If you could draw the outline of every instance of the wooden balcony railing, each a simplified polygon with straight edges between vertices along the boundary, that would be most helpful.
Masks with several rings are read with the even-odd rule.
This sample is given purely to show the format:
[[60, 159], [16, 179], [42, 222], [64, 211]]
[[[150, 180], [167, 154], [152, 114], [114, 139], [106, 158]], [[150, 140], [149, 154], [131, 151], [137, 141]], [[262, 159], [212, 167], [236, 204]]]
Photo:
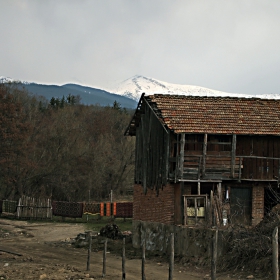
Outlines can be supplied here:
[[198, 180], [202, 179], [209, 180], [232, 180], [230, 179], [241, 180], [279, 180], [280, 176], [280, 158], [251, 156], [236, 156], [234, 157], [225, 154], [207, 155], [204, 157], [201, 155], [184, 155], [184, 162], [177, 158], [176, 163], [175, 178], [178, 180]]

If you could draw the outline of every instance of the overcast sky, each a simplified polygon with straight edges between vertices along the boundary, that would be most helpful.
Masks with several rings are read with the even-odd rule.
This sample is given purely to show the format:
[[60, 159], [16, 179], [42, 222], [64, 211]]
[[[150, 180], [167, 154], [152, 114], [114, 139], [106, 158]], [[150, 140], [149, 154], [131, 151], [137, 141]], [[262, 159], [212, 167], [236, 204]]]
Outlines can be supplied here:
[[47, 84], [62, 84], [70, 82], [101, 88], [108, 88], [134, 75], [142, 75], [170, 83], [201, 86], [221, 91], [253, 94], [268, 93], [280, 93], [280, 0], [274, 0], [142, 0], [0, 0], [0, 75], [20, 80], [31, 81]]

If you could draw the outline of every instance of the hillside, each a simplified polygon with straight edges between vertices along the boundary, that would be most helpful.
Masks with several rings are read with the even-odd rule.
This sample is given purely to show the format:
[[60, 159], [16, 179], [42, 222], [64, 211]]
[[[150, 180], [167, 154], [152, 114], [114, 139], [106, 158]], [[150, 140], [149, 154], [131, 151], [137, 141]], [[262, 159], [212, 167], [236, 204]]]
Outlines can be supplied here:
[[[19, 88], [24, 88], [31, 93], [35, 95], [42, 96], [49, 100], [53, 97], [58, 98], [66, 97], [70, 94], [75, 96], [79, 95], [81, 98], [81, 103], [87, 105], [93, 105], [97, 104], [103, 106], [112, 106], [115, 100], [123, 107], [130, 109], [134, 109], [138, 103], [136, 101], [128, 97], [116, 94], [100, 89], [79, 85], [75, 84], [55, 85], [47, 85], [34, 83], [24, 82], [17, 82]], [[15, 82], [11, 78], [0, 77], [0, 83], [6, 83]]]

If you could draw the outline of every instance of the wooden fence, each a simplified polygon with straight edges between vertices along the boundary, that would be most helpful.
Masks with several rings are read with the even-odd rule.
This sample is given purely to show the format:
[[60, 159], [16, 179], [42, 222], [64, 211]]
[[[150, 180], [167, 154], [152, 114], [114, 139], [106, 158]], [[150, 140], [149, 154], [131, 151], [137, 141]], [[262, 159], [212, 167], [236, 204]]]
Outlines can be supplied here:
[[21, 218], [40, 219], [51, 219], [52, 217], [52, 213], [51, 200], [49, 199], [32, 198], [27, 196], [22, 196], [19, 200], [17, 208], [17, 218]]
[[90, 214], [100, 214], [100, 216], [113, 216], [116, 218], [133, 218], [133, 202], [101, 203], [74, 202], [56, 201], [52, 201], [49, 199], [35, 198], [26, 196], [22, 196], [18, 201], [0, 200], [0, 215], [3, 213], [8, 215], [13, 215], [18, 218], [33, 219], [52, 219], [53, 216], [69, 217], [76, 218], [82, 218], [83, 214], [89, 215]]

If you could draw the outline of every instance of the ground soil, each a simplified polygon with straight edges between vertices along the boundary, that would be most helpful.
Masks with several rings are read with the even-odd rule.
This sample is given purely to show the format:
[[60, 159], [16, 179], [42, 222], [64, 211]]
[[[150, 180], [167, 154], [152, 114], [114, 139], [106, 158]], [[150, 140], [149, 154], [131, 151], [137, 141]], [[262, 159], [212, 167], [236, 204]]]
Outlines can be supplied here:
[[[103, 259], [103, 253], [102, 249], [104, 246], [99, 239], [93, 240], [90, 262], [90, 271], [87, 270], [87, 266], [88, 248], [78, 248], [73, 245], [73, 239], [80, 233], [84, 233], [86, 229], [84, 224], [64, 223], [31, 222], [26, 221], [0, 218], [0, 279], [15, 279], [19, 280], [32, 279], [102, 279]], [[122, 240], [111, 240], [108, 244], [108, 248], [105, 279], [122, 279]], [[153, 280], [168, 279], [169, 264], [166, 257], [162, 256], [154, 256], [147, 254], [145, 272], [147, 280]], [[186, 279], [191, 280], [206, 279], [210, 279], [210, 269], [207, 267], [200, 268], [189, 264], [177, 262], [174, 268], [173, 279], [176, 280]], [[141, 252], [134, 249], [129, 241], [126, 245], [126, 260], [125, 264], [126, 272], [125, 279], [141, 279]], [[225, 272], [221, 273], [217, 272], [217, 280], [240, 279], [246, 279], [249, 273]], [[255, 276], [255, 279], [262, 279]]]

